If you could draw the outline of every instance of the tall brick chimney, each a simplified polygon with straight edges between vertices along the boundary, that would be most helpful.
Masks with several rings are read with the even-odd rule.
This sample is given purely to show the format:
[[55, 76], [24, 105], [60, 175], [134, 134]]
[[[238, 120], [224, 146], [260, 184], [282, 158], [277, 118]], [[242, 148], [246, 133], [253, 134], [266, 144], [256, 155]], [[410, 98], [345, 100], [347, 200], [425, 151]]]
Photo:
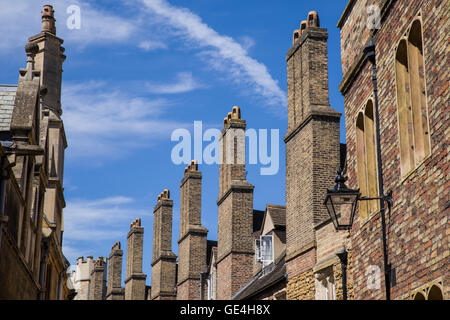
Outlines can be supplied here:
[[145, 291], [146, 275], [142, 272], [143, 254], [143, 239], [144, 229], [141, 225], [141, 218], [136, 218], [130, 225], [130, 230], [127, 236], [127, 263], [126, 268], [125, 291], [125, 300], [145, 300]]
[[106, 300], [124, 300], [124, 289], [121, 285], [122, 267], [122, 261], [123, 251], [121, 248], [120, 242], [116, 242], [112, 247], [111, 252], [109, 256], [108, 281]]
[[201, 225], [201, 196], [202, 174], [198, 169], [198, 163], [194, 159], [185, 169], [184, 176], [180, 184], [181, 193], [180, 212], [180, 237], [178, 241], [179, 248], [177, 300], [199, 300], [201, 287], [200, 284], [200, 272], [204, 271], [206, 267], [207, 239], [208, 230]]
[[176, 261], [177, 257], [172, 251], [172, 216], [173, 200], [170, 199], [170, 191], [166, 189], [158, 196], [158, 200], [154, 210], [153, 245], [152, 272], [152, 279], [151, 300], [176, 300]]
[[[318, 12], [313, 11], [308, 14], [307, 20], [302, 21], [299, 29], [294, 31], [293, 45], [287, 54], [288, 108], [288, 129], [284, 140], [286, 144], [286, 210], [287, 236], [286, 262], [288, 278], [288, 288], [299, 280], [314, 284], [312, 269], [316, 261], [316, 247], [314, 225], [328, 218], [328, 214], [323, 204], [323, 197], [326, 192], [326, 188], [333, 188], [336, 169], [340, 166], [340, 150], [339, 129], [340, 113], [330, 107], [328, 91], [327, 30], [320, 27]], [[302, 297], [292, 297], [288, 291], [288, 298], [314, 299], [314, 290], [306, 292]]]
[[235, 292], [250, 280], [252, 276], [254, 251], [252, 234], [253, 230], [253, 186], [246, 181], [245, 168], [245, 135], [246, 121], [241, 118], [241, 112], [239, 107], [235, 106], [225, 119], [221, 139], [221, 158], [222, 162], [219, 166], [219, 198], [217, 202], [218, 208], [218, 247], [217, 270], [218, 277], [217, 282], [217, 300], [230, 299]]
[[106, 259], [102, 257], [98, 257], [98, 259], [94, 262], [94, 266], [91, 272], [90, 278], [89, 295], [89, 300], [104, 300], [106, 293], [106, 278], [107, 266]]

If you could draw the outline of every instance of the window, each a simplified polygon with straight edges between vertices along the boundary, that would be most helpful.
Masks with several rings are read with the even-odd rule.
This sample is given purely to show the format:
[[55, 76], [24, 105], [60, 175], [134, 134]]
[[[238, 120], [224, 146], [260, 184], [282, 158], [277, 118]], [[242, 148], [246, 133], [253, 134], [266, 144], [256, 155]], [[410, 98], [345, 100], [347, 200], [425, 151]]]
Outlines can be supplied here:
[[208, 277], [207, 282], [207, 288], [208, 300], [214, 300], [215, 298], [215, 273], [211, 273]]
[[411, 299], [414, 300], [444, 300], [443, 289], [442, 291], [443, 285], [443, 280], [439, 279], [425, 285], [411, 292]]
[[259, 239], [255, 239], [255, 260], [256, 262], [260, 262], [261, 260], [261, 246], [260, 237]]
[[255, 242], [255, 257], [256, 261], [262, 263], [263, 267], [263, 268], [273, 263], [274, 258], [273, 247], [273, 236], [271, 235], [264, 235], [259, 237], [261, 238], [260, 239], [256, 239]]
[[315, 300], [336, 300], [335, 284], [333, 271], [331, 266], [315, 274], [315, 279], [316, 277], [315, 284]]
[[[375, 124], [374, 109], [372, 100], [369, 100], [366, 105], [363, 111], [358, 114], [356, 125], [357, 162], [357, 170], [358, 182], [361, 194], [364, 197], [378, 197], [379, 192], [378, 187], [377, 157], [375, 129]], [[379, 210], [379, 202], [375, 200], [374, 200], [360, 202], [359, 209], [360, 219], [365, 220], [372, 214]]]
[[430, 140], [428, 118], [426, 100], [426, 92], [424, 62], [422, 39], [422, 28], [420, 20], [416, 19], [412, 24], [410, 29], [408, 35], [401, 40], [397, 48], [395, 62], [397, 97], [400, 151], [400, 163], [402, 176], [408, 173], [422, 162], [424, 158], [430, 154]]
[[272, 235], [264, 235], [266, 236], [261, 236], [261, 261], [263, 265], [263, 267], [267, 266], [273, 262], [273, 239]]

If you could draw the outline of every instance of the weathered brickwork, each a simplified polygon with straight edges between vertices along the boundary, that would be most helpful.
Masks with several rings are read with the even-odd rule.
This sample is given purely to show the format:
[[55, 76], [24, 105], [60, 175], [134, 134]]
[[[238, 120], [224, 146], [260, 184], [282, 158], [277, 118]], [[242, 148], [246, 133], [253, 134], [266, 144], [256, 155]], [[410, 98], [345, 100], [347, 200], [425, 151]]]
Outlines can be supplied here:
[[157, 203], [154, 209], [153, 244], [152, 273], [152, 281], [151, 300], [172, 300], [176, 299], [176, 260], [177, 256], [172, 252], [172, 218], [173, 200], [170, 199], [170, 193], [166, 188], [158, 197]]
[[131, 223], [129, 232], [127, 236], [127, 263], [126, 268], [125, 291], [125, 300], [145, 300], [145, 289], [146, 275], [142, 272], [143, 254], [143, 237], [144, 229], [141, 225], [141, 219], [137, 218]]
[[[245, 140], [244, 136], [246, 125], [246, 121], [241, 119], [241, 113], [239, 107], [233, 107], [233, 109], [224, 120], [224, 128], [222, 132], [222, 152], [223, 162], [219, 166], [219, 198], [218, 203], [218, 247], [217, 270], [218, 274], [217, 283], [217, 300], [230, 299], [237, 290], [251, 279], [252, 275], [254, 257], [253, 240], [253, 186], [245, 180]], [[233, 152], [234, 158], [226, 158], [230, 156], [230, 147]]]
[[124, 289], [121, 285], [122, 271], [122, 262], [123, 250], [121, 250], [120, 242], [116, 242], [113, 246], [109, 257], [108, 272], [108, 282], [106, 300], [124, 300]]
[[375, 18], [374, 11], [370, 10], [370, 6], [377, 6], [373, 8], [382, 8], [386, 0], [353, 0], [348, 2], [347, 7], [338, 23], [338, 27], [340, 27], [341, 33], [341, 53], [342, 71], [344, 75], [348, 73], [352, 66], [360, 58], [359, 53], [355, 53], [354, 48], [357, 47], [362, 48], [370, 38], [370, 30], [367, 26], [368, 23], [375, 22], [377, 21], [371, 17]]
[[250, 280], [252, 275], [252, 269], [248, 267], [253, 265], [253, 255], [247, 254], [234, 253], [226, 256], [221, 262], [217, 264], [217, 300], [229, 300], [233, 294]]
[[307, 272], [296, 275], [289, 279], [286, 289], [287, 293], [287, 300], [314, 300], [315, 288], [315, 281], [313, 271]]
[[89, 286], [89, 291], [88, 300], [104, 300], [106, 295], [106, 277], [107, 267], [106, 258], [100, 257], [94, 262], [94, 266], [91, 272]]
[[[449, 298], [449, 229], [448, 225], [450, 181], [448, 147], [449, 142], [448, 81], [449, 77], [448, 60], [448, 37], [444, 36], [449, 28], [449, 9], [447, 1], [430, 1], [413, 0], [409, 1], [383, 1], [381, 29], [377, 30], [374, 36], [377, 70], [382, 168], [385, 192], [393, 190], [393, 210], [387, 217], [387, 241], [389, 261], [395, 269], [396, 283], [391, 290], [391, 299], [409, 299], [411, 291], [436, 279], [443, 278], [442, 289], [444, 298]], [[422, 27], [425, 89], [431, 145], [431, 154], [405, 177], [400, 168], [400, 152], [395, 63], [396, 52], [399, 41], [405, 35], [415, 18], [420, 19]], [[373, 94], [371, 64], [367, 61], [361, 60], [359, 64], [352, 63], [351, 57], [361, 55], [368, 31], [355, 32], [355, 27], [364, 30], [365, 10], [370, 1], [358, 1], [341, 24], [341, 41], [344, 77], [340, 87], [344, 95], [347, 145], [348, 187], [358, 188], [358, 179], [356, 169], [356, 138], [355, 125], [357, 114]], [[366, 273], [370, 266], [378, 266], [383, 271], [380, 214], [375, 214], [366, 221], [362, 221], [357, 213], [352, 231], [354, 266], [354, 290], [356, 299], [385, 299], [385, 283], [382, 275], [380, 289], [369, 289]], [[356, 42], [353, 37], [363, 37]]]
[[[353, 300], [355, 299], [353, 283], [353, 256], [351, 250], [347, 250], [348, 254], [347, 258], [348, 260], [347, 271], [347, 300]], [[343, 300], [343, 288], [341, 263], [335, 263], [332, 268], [333, 270], [333, 274], [335, 282], [336, 300]]]
[[177, 290], [177, 300], [200, 300], [201, 289], [200, 282], [200, 281], [196, 279], [187, 279], [180, 285], [178, 285]]
[[180, 237], [178, 241], [179, 247], [177, 300], [200, 300], [200, 273], [206, 269], [207, 237], [208, 230], [201, 225], [201, 194], [202, 174], [198, 169], [198, 165], [196, 161], [192, 161], [185, 170], [184, 176], [180, 184], [181, 193], [180, 212]]
[[341, 114], [329, 106], [328, 85], [327, 30], [320, 27], [319, 18], [317, 12], [310, 12], [306, 22], [302, 22], [299, 33], [287, 55], [288, 107], [288, 130], [285, 138], [286, 146], [286, 269], [288, 277], [287, 294], [287, 299], [314, 299], [314, 289], [315, 281], [312, 269], [316, 264], [317, 241], [315, 225], [330, 219], [322, 200], [327, 188], [332, 188], [336, 170], [340, 165], [339, 123]]

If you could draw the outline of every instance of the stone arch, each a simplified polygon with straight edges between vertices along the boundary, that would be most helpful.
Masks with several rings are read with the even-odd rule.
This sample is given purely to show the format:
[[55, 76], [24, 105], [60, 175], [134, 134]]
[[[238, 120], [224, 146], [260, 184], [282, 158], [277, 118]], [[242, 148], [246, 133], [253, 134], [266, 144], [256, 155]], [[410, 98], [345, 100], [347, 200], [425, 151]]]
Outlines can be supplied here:
[[436, 285], [434, 285], [429, 289], [428, 293], [427, 300], [443, 300], [443, 295], [442, 291], [440, 287]]
[[414, 296], [413, 300], [426, 300], [424, 295], [420, 292], [417, 292]]
[[[369, 99], [364, 108], [358, 115], [356, 121], [356, 137], [357, 159], [357, 168], [358, 182], [361, 194], [361, 196], [375, 198], [379, 196], [377, 167], [377, 156], [375, 128], [375, 118], [374, 107], [372, 99]], [[372, 200], [368, 201], [363, 201], [359, 202], [359, 210], [360, 218], [364, 221], [372, 214], [379, 210], [379, 204], [378, 200]]]
[[395, 55], [395, 72], [397, 93], [398, 121], [398, 127], [400, 147], [400, 164], [402, 176], [407, 174], [421, 163], [431, 152], [428, 115], [426, 99], [425, 68], [424, 61], [422, 29], [422, 24], [420, 18], [416, 18], [412, 23], [410, 28], [404, 38], [400, 40]]
[[[368, 196], [372, 198], [378, 197], [378, 179], [376, 139], [375, 120], [373, 100], [369, 99], [366, 105], [364, 113], [365, 130], [366, 150], [366, 162], [367, 176]], [[379, 208], [379, 200], [369, 200], [368, 203], [368, 209], [370, 214], [376, 212]]]
[[422, 25], [420, 19], [417, 19], [413, 21], [408, 38], [408, 59], [409, 71], [411, 90], [410, 90], [414, 132], [414, 141], [415, 163], [416, 165], [424, 159], [430, 152], [428, 120], [426, 101], [425, 75], [422, 36]]
[[[360, 190], [362, 196], [367, 196], [367, 180], [366, 171], [367, 173], [365, 155], [366, 154], [365, 139], [364, 114], [363, 112], [360, 112], [357, 117], [356, 124], [356, 131], [357, 165], [357, 170], [358, 182]], [[368, 217], [368, 206], [367, 201], [359, 201], [359, 213], [361, 220], [366, 220]]]
[[402, 175], [403, 175], [410, 171], [414, 166], [414, 150], [413, 131], [410, 94], [409, 74], [407, 52], [407, 41], [403, 38], [399, 44], [396, 51], [395, 67], [396, 77], [397, 99], [397, 104], [398, 108], [397, 112], [398, 120], [399, 137], [400, 147], [400, 163]]

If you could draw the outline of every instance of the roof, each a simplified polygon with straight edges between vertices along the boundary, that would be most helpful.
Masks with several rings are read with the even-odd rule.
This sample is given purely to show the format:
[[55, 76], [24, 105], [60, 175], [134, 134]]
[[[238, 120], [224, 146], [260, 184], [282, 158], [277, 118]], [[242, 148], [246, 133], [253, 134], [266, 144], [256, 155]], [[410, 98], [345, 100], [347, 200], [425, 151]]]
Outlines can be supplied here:
[[0, 131], [9, 131], [10, 129], [13, 110], [14, 108], [15, 98], [17, 90], [17, 86], [5, 85], [0, 85]]
[[267, 206], [267, 210], [270, 215], [272, 219], [272, 221], [275, 227], [286, 227], [286, 207], [284, 206], [274, 205], [268, 204]]
[[271, 287], [286, 279], [285, 277], [286, 271], [285, 260], [285, 256], [276, 264], [271, 264], [261, 271], [254, 277], [245, 285], [234, 294], [232, 298], [234, 300], [245, 300], [251, 299], [266, 289]]

